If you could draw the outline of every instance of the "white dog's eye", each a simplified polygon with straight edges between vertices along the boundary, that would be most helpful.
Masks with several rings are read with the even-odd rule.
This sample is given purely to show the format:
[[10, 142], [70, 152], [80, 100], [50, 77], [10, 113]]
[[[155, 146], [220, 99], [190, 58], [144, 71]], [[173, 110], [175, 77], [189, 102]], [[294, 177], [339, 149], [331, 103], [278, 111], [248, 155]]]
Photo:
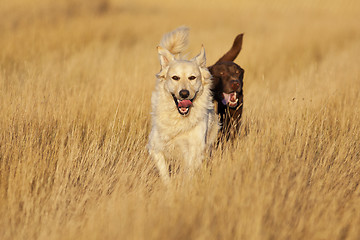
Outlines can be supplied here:
[[173, 78], [171, 79], [175, 80], [179, 80], [181, 78], [175, 75], [171, 77]]
[[190, 80], [193, 80], [197, 78], [195, 76], [191, 76], [187, 78]]

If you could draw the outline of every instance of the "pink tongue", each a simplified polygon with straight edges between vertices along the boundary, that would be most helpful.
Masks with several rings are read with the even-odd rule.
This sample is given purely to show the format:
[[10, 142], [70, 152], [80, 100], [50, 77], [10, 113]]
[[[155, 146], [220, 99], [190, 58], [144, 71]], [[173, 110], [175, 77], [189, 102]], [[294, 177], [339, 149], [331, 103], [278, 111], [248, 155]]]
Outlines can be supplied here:
[[222, 103], [225, 105], [229, 102], [230, 98], [230, 94], [223, 93], [223, 97], [225, 98], [222, 99]]
[[178, 103], [178, 107], [185, 108], [187, 108], [191, 106], [192, 104], [193, 103], [189, 100], [183, 100]]
[[236, 101], [236, 94], [235, 93], [231, 93], [230, 95], [230, 99], [232, 102]]

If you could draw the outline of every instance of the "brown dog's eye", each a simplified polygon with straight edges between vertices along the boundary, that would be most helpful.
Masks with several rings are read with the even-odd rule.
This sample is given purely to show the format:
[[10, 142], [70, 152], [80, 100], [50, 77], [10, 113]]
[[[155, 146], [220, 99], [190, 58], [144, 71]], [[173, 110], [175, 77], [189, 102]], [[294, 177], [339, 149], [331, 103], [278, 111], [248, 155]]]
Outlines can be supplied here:
[[225, 72], [220, 72], [220, 75], [223, 75], [224, 73]]
[[239, 70], [236, 70], [237, 75], [239, 72]]
[[176, 76], [172, 76], [172, 79], [177, 81], [177, 80], [181, 79], [179, 77], [175, 75]]
[[190, 80], [193, 80], [197, 78], [195, 76], [191, 76], [187, 78]]

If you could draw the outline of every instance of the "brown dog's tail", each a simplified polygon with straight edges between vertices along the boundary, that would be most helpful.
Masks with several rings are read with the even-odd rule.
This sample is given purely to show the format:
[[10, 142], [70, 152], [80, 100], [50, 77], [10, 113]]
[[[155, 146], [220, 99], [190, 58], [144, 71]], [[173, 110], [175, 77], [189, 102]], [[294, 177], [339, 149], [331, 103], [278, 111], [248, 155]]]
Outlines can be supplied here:
[[238, 35], [237, 35], [232, 46], [230, 50], [215, 63], [217, 63], [229, 61], [234, 61], [238, 55], [241, 50], [242, 46], [243, 36], [244, 34], [242, 33]]

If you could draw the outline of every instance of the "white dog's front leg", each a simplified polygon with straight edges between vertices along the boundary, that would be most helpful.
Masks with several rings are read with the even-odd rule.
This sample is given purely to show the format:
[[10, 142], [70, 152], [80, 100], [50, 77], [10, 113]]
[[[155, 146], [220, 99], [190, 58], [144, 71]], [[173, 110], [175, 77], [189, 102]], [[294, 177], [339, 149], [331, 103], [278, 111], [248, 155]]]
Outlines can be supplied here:
[[160, 176], [165, 183], [169, 183], [170, 181], [169, 172], [168, 167], [165, 160], [164, 154], [160, 152], [156, 151], [150, 150], [150, 155], [155, 162], [156, 165], [159, 171]]

